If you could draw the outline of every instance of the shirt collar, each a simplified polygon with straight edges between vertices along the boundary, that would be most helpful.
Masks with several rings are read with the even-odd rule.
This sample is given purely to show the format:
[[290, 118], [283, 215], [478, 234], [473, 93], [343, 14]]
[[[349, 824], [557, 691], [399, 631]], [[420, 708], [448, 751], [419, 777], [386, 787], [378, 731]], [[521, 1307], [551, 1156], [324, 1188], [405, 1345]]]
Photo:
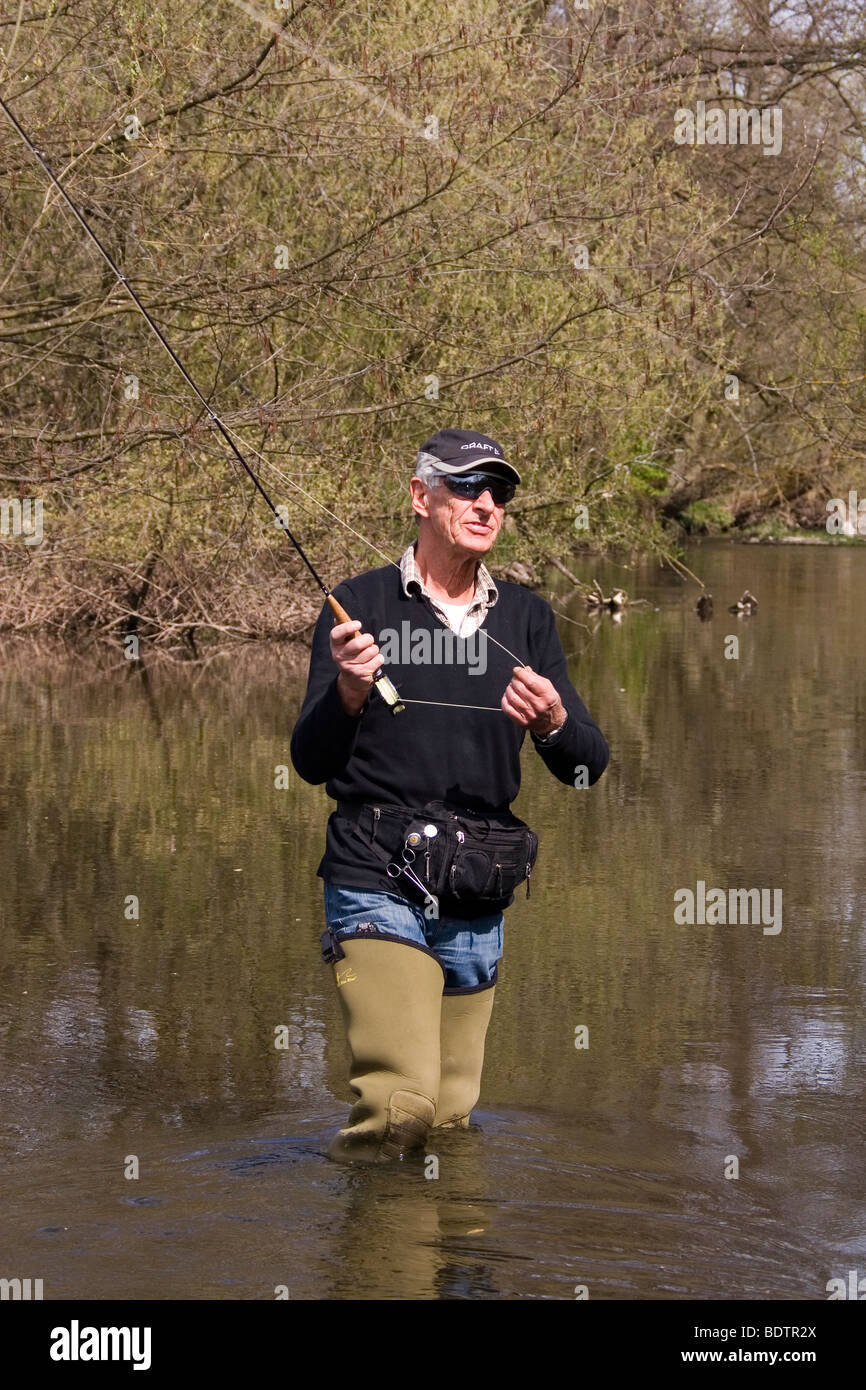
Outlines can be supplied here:
[[[415, 560], [415, 547], [416, 541], [409, 544], [401, 557], [400, 567], [403, 591], [409, 596], [416, 591], [427, 597], [435, 604], [435, 600], [423, 582]], [[492, 607], [498, 599], [498, 590], [490, 573], [483, 562], [479, 562], [476, 570], [475, 593], [470, 605], [470, 609], [480, 604], [486, 609]]]

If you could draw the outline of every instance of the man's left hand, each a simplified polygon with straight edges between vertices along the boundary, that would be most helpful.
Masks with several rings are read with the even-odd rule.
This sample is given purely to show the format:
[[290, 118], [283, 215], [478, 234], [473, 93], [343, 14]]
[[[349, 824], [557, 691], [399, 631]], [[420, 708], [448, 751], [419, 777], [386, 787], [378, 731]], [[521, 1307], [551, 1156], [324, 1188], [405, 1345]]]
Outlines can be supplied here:
[[501, 708], [514, 722], [540, 737], [546, 737], [562, 726], [568, 716], [556, 689], [550, 680], [534, 672], [531, 667], [514, 667], [514, 675], [501, 700]]

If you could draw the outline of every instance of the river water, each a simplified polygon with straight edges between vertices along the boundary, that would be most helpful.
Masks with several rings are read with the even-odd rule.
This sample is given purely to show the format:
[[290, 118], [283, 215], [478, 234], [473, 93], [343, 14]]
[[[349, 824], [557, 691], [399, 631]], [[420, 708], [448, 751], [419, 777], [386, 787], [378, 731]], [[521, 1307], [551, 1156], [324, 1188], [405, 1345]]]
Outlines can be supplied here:
[[[654, 567], [581, 562], [580, 574], [650, 600], [618, 621], [592, 619], [557, 579], [560, 628], [575, 683], [612, 744], [612, 765], [595, 789], [573, 790], [553, 780], [528, 744], [517, 812], [541, 834], [531, 899], [511, 908], [476, 1127], [429, 1141], [440, 1171], [421, 1157], [388, 1167], [345, 1169], [323, 1156], [329, 1136], [348, 1113], [347, 1062], [330, 971], [320, 961], [321, 883], [315, 876], [330, 801], [294, 776], [275, 787], [305, 683], [286, 653], [226, 653], [205, 666], [137, 668], [7, 651], [0, 680], [0, 962], [0, 1161], [0, 1276], [43, 1278], [45, 1298], [273, 1299], [278, 1288], [294, 1299], [575, 1299], [825, 1299], [828, 1279], [866, 1273], [864, 1166], [864, 799], [866, 795], [866, 549], [712, 545], [686, 557], [715, 595], [715, 618], [702, 625], [694, 611], [695, 590]], [[781, 891], [782, 925], [678, 923], [674, 894], [698, 886]], [[725, 610], [746, 586], [759, 598], [757, 615], [734, 618]]]

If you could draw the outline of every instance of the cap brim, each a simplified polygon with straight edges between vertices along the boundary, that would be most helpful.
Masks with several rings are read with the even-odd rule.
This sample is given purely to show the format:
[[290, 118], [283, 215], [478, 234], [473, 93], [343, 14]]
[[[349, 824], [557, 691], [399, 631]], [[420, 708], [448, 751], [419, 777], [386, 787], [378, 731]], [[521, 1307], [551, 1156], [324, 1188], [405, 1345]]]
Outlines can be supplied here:
[[440, 471], [451, 474], [472, 473], [484, 467], [489, 469], [491, 465], [502, 470], [517, 483], [521, 483], [521, 478], [517, 469], [508, 462], [500, 457], [491, 456], [486, 458], [477, 458], [468, 463], [456, 465], [438, 461], [436, 465]]

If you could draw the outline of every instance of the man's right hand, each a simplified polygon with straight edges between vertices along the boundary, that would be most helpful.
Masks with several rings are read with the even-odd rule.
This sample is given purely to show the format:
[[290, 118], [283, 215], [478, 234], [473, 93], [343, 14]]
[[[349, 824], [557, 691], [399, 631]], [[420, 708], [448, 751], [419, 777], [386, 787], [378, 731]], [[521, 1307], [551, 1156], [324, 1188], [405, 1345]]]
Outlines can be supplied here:
[[360, 631], [361, 623], [357, 619], [335, 625], [330, 632], [330, 646], [333, 659], [338, 668], [337, 688], [343, 707], [348, 714], [355, 716], [360, 714], [371, 688], [374, 674], [382, 664], [380, 650], [371, 634]]

